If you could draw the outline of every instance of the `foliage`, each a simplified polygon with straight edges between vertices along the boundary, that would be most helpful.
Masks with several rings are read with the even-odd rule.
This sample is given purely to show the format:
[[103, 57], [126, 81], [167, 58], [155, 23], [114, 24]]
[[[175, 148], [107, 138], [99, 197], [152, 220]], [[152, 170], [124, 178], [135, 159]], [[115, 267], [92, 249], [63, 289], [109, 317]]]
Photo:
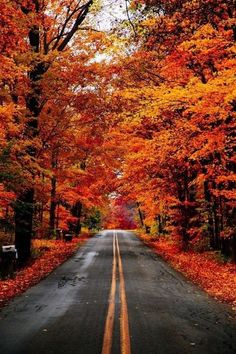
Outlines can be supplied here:
[[104, 227], [108, 228], [109, 229], [136, 229], [137, 226], [136, 221], [136, 213], [134, 205], [132, 203], [128, 202], [121, 196], [115, 196], [115, 198], [111, 199], [107, 215], [105, 216], [103, 221]]
[[101, 218], [101, 214], [100, 210], [95, 208], [96, 209], [91, 210], [89, 214], [86, 219], [85, 219], [83, 223], [86, 228], [87, 226], [89, 230], [99, 230], [101, 227], [102, 222]]
[[[69, 229], [72, 224], [76, 233], [80, 232], [80, 223], [85, 214], [95, 207], [103, 208], [112, 189], [111, 183], [106, 181], [114, 176], [114, 170], [116, 163], [115, 154], [107, 137], [109, 126], [107, 113], [108, 105], [105, 97], [107, 90], [105, 68], [94, 60], [107, 41], [103, 33], [91, 29], [93, 17], [99, 9], [97, 2], [91, 8], [93, 1], [43, 1], [31, 0], [22, 2], [4, 0], [0, 6], [2, 32], [0, 42], [1, 51], [0, 62], [0, 178], [1, 188], [0, 193], [1, 215], [3, 222], [10, 203], [2, 205], [7, 193], [12, 196], [10, 208], [15, 209], [15, 217], [16, 242], [20, 258], [29, 256], [31, 236], [46, 237], [54, 235], [56, 228]], [[85, 19], [90, 11], [89, 20]]]
[[120, 61], [119, 78], [112, 100], [117, 123], [116, 134], [124, 147], [123, 159], [118, 186], [119, 193], [124, 194], [138, 205], [143, 217], [142, 223], [149, 227], [157, 225], [158, 233], [173, 233], [181, 236], [183, 248], [187, 249], [193, 239], [205, 238], [212, 249], [219, 249], [226, 255], [236, 259], [235, 219], [236, 215], [235, 202], [235, 144], [233, 140], [235, 125], [235, 74], [236, 70], [235, 51], [235, 11], [232, 1], [134, 1], [132, 6], [142, 6], [143, 15], [138, 26], [146, 30], [140, 34], [138, 50], [132, 55]]

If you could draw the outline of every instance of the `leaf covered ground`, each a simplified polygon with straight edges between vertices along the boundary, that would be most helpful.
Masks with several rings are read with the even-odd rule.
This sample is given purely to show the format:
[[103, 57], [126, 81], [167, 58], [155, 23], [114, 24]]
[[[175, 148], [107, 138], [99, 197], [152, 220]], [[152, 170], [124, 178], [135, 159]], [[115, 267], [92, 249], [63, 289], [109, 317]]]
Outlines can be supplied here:
[[210, 252], [196, 253], [192, 251], [185, 252], [181, 250], [178, 240], [171, 238], [161, 237], [157, 239], [147, 235], [141, 234], [140, 237], [142, 241], [150, 247], [154, 249], [156, 253], [169, 263], [176, 269], [192, 280], [196, 284], [205, 290], [208, 294], [221, 301], [231, 304], [236, 311], [236, 265], [229, 262], [225, 262], [214, 252]]
[[0, 307], [6, 304], [9, 300], [25, 291], [30, 287], [36, 284], [54, 270], [58, 266], [69, 258], [88, 238], [88, 234], [83, 234], [78, 238], [74, 238], [71, 242], [67, 242], [55, 240], [33, 240], [33, 254], [35, 258], [24, 268], [18, 271], [13, 279], [0, 280]]

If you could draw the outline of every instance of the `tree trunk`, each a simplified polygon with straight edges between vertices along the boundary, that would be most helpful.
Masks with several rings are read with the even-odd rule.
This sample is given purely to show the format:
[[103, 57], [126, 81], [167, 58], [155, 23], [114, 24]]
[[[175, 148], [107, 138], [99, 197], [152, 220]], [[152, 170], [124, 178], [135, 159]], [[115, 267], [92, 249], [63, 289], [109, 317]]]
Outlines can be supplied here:
[[162, 234], [163, 232], [163, 227], [162, 218], [160, 214], [159, 213], [157, 217], [158, 225], [158, 234]]
[[[15, 214], [15, 242], [17, 247], [19, 259], [19, 263], [22, 264], [27, 261], [31, 254], [30, 252], [33, 222], [34, 202], [34, 188], [30, 186], [30, 188], [21, 192], [16, 201]], [[26, 153], [33, 159], [35, 159], [37, 152], [33, 139], [38, 136], [38, 118], [41, 110], [40, 103], [41, 89], [38, 83], [44, 73], [47, 71], [48, 67], [44, 62], [39, 62], [34, 65], [32, 70], [29, 72], [29, 76], [31, 83], [31, 91], [28, 95], [26, 101], [26, 106], [28, 110], [28, 121], [25, 130], [25, 137], [33, 142], [27, 149]], [[29, 40], [33, 52], [38, 53], [39, 47], [39, 30], [37, 26], [33, 26], [29, 33]], [[32, 178], [34, 178], [33, 171], [32, 173]]]
[[80, 234], [81, 230], [81, 223], [82, 207], [82, 203], [79, 201], [77, 201], [73, 207], [72, 210], [72, 215], [77, 218], [77, 221], [74, 232], [78, 235]]
[[56, 210], [57, 208], [56, 215], [56, 229], [60, 228], [59, 227], [60, 215], [60, 204], [58, 201], [57, 206]]
[[213, 217], [214, 236], [215, 238], [215, 248], [216, 250], [220, 250], [221, 246], [220, 233], [220, 225], [218, 213], [218, 203], [214, 199], [212, 211]]
[[41, 237], [39, 238], [42, 238], [44, 233], [44, 224], [43, 226], [44, 222], [44, 204], [42, 201], [40, 208], [40, 228], [41, 232], [39, 236]]
[[56, 199], [57, 179], [57, 178], [55, 174], [55, 170], [57, 167], [57, 163], [58, 151], [54, 149], [52, 153], [52, 157], [51, 166], [53, 171], [53, 175], [51, 179], [51, 186], [50, 205], [50, 210], [49, 229], [49, 237], [51, 234], [55, 234], [55, 230], [56, 214], [57, 201]]
[[21, 266], [27, 261], [31, 254], [31, 243], [33, 218], [34, 204], [33, 205], [34, 199], [34, 190], [31, 188], [23, 193], [17, 200], [15, 204], [15, 244], [18, 252], [19, 264]]
[[213, 217], [213, 213], [212, 208], [213, 208], [212, 203], [212, 198], [209, 186], [210, 184], [210, 182], [209, 181], [205, 181], [204, 184], [204, 194], [207, 206], [206, 209], [207, 209], [208, 219], [208, 227], [209, 243], [211, 248], [214, 249], [215, 249], [216, 246], [215, 241], [215, 234]]
[[145, 223], [145, 230], [146, 234], [150, 234], [151, 230], [151, 227], [146, 225]]
[[231, 254], [232, 262], [236, 263], [236, 238], [234, 235], [231, 240]]
[[57, 204], [56, 199], [56, 178], [54, 175], [51, 179], [51, 193], [50, 210], [50, 215], [49, 226], [49, 230], [50, 234], [55, 232], [55, 228], [56, 212], [56, 208]]
[[142, 212], [139, 206], [139, 203], [137, 203], [137, 207], [140, 220], [141, 226], [144, 227], [144, 223], [143, 216]]

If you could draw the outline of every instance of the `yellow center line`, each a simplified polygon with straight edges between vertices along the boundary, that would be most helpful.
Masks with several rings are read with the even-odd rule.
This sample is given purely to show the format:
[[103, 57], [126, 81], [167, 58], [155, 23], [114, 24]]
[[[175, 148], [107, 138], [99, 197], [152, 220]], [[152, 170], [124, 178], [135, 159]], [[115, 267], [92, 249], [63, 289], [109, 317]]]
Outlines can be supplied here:
[[129, 329], [128, 310], [126, 297], [125, 284], [122, 262], [121, 258], [119, 245], [117, 236], [117, 232], [115, 235], [117, 248], [118, 260], [119, 273], [120, 281], [120, 294], [121, 306], [120, 327], [120, 333], [121, 337], [120, 339], [121, 349], [121, 353], [124, 354], [130, 354], [131, 352], [130, 338]]
[[113, 259], [112, 276], [112, 280], [110, 293], [109, 300], [109, 304], [105, 327], [104, 336], [103, 341], [102, 354], [109, 354], [111, 353], [112, 343], [112, 339], [114, 323], [115, 313], [115, 303], [116, 283], [116, 265], [117, 267], [116, 250], [115, 237], [113, 237]]
[[120, 291], [119, 295], [121, 304], [120, 315], [120, 342], [121, 354], [131, 354], [130, 338], [129, 329], [128, 310], [126, 296], [125, 287], [125, 283], [122, 263], [119, 245], [117, 234], [117, 232], [114, 232], [113, 237], [113, 258], [112, 277], [111, 288], [109, 298], [109, 304], [108, 309], [105, 326], [104, 335], [103, 341], [102, 354], [111, 354], [113, 333], [115, 314], [115, 305], [116, 283], [117, 261], [118, 259], [118, 264], [120, 284]]

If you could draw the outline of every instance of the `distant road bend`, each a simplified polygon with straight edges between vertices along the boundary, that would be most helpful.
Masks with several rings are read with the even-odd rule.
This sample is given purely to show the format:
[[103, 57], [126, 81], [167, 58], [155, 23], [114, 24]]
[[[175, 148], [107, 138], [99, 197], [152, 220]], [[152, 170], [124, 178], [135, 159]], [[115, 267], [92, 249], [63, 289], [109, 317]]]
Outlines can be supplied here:
[[58, 268], [45, 279], [14, 300], [0, 312], [0, 354], [26, 354], [171, 354], [236, 354], [236, 325], [234, 315], [229, 306], [217, 302], [174, 270], [149, 249], [131, 232], [119, 230], [106, 230], [91, 239], [69, 260]]

